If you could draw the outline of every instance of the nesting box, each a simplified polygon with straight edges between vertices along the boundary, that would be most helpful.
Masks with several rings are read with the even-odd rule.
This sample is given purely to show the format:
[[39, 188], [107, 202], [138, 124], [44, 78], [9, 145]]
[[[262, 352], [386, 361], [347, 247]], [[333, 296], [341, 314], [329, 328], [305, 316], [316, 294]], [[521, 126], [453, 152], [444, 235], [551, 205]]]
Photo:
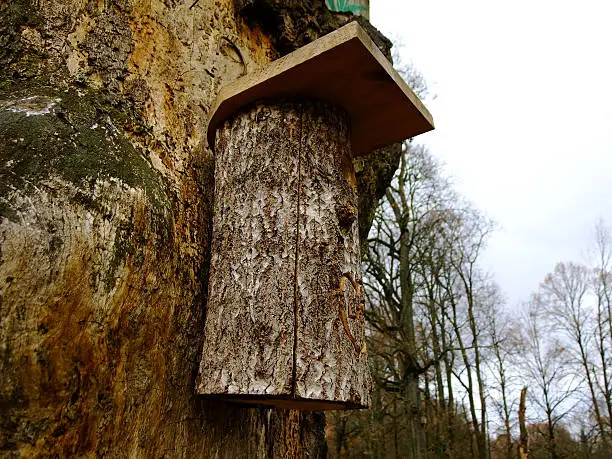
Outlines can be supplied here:
[[310, 410], [361, 408], [370, 406], [370, 381], [365, 340], [364, 302], [359, 249], [356, 179], [352, 161], [353, 157], [433, 129], [432, 117], [357, 23], [352, 23], [224, 87], [211, 111], [207, 136], [216, 158], [212, 249], [204, 344], [197, 383], [198, 394], [237, 402]]

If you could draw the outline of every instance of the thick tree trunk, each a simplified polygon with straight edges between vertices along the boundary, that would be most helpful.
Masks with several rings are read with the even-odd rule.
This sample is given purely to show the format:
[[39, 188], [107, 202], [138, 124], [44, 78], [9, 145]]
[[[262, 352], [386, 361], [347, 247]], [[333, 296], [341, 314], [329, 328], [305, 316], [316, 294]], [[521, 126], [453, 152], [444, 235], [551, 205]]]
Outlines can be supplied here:
[[[149, 1], [14, 0], [0, 5], [0, 455], [50, 456], [103, 455], [122, 457], [324, 457], [324, 417], [293, 411], [238, 407], [199, 399], [195, 393], [195, 378], [203, 344], [208, 275], [214, 168], [214, 157], [203, 145], [208, 109], [222, 85], [268, 62], [271, 58], [344, 23], [347, 17], [331, 15], [322, 4], [296, 0], [287, 10], [301, 16], [300, 4], [318, 18], [319, 29], [306, 31], [296, 24], [292, 29], [300, 38], [294, 42], [282, 31], [249, 27], [238, 17], [233, 0], [183, 2], [155, 0]], [[378, 180], [376, 164], [366, 163], [361, 177], [367, 191]], [[271, 46], [283, 35], [283, 49]]]

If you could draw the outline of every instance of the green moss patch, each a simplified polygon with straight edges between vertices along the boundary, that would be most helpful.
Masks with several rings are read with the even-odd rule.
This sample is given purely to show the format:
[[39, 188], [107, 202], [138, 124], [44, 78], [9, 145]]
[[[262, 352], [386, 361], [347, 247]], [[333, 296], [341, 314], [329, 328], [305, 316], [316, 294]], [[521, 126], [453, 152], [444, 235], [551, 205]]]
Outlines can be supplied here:
[[[77, 90], [59, 91], [47, 88], [32, 88], [0, 94], [0, 198], [7, 196], [12, 189], [21, 189], [38, 184], [53, 176], [57, 176], [75, 185], [83, 194], [84, 203], [95, 207], [95, 200], [88, 197], [93, 184], [100, 179], [113, 179], [131, 187], [144, 190], [154, 208], [161, 210], [170, 208], [162, 178], [153, 168], [140, 149], [136, 148], [123, 133], [123, 127], [127, 125], [133, 131], [143, 130], [137, 119], [127, 110], [112, 104], [103, 94]], [[14, 218], [5, 201], [0, 211], [0, 216]]]

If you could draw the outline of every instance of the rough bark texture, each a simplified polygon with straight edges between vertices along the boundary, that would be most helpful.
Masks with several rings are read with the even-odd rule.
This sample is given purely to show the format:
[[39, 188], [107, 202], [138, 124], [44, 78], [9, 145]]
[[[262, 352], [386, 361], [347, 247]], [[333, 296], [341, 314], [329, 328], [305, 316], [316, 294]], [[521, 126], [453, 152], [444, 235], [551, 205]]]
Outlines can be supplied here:
[[255, 395], [288, 397], [292, 395], [293, 374], [295, 275], [299, 176], [300, 114], [292, 104], [276, 105], [261, 105], [246, 111], [225, 123], [216, 136], [215, 204], [209, 301], [198, 389], [201, 394]]
[[297, 287], [298, 303], [295, 396], [345, 402], [352, 405], [369, 406], [371, 385], [364, 334], [364, 311], [357, 216], [356, 178], [351, 160], [349, 136], [346, 114], [324, 104], [304, 106], [302, 118], [299, 242], [297, 272]]
[[270, 41], [281, 31], [245, 25], [230, 0], [168, 1], [0, 0], [0, 456], [41, 456], [106, 455], [112, 457], [315, 457], [324, 455], [322, 415], [238, 407], [197, 399], [194, 386], [202, 345], [208, 273], [214, 158], [202, 145], [208, 108], [222, 85], [280, 55]]
[[267, 102], [245, 110], [226, 122], [216, 136], [215, 206], [208, 313], [198, 388], [200, 394], [217, 394], [240, 400], [311, 409], [326, 409], [369, 405], [370, 378], [364, 341], [364, 323], [358, 235], [356, 185], [352, 163], [346, 113], [325, 103], [309, 101]]
[[390, 50], [392, 45], [390, 41], [379, 32], [365, 18], [347, 13], [332, 13], [325, 5], [325, 0], [313, 0], [309, 1], [297, 0], [236, 0], [236, 11], [251, 26], [259, 27], [270, 36], [274, 49], [281, 55], [285, 55], [306, 44], [340, 27], [350, 21], [358, 21], [365, 29], [386, 57], [391, 60]]

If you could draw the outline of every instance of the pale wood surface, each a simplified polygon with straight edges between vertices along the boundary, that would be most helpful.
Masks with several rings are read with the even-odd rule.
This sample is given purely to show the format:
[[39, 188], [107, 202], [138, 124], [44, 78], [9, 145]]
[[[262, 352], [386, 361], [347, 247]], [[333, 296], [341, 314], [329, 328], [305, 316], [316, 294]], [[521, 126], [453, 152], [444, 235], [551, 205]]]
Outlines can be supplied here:
[[351, 161], [346, 114], [327, 103], [282, 102], [274, 104], [253, 106], [223, 124], [217, 135], [217, 159], [211, 273], [204, 346], [197, 388], [199, 393], [247, 403], [262, 403], [285, 407], [317, 410], [362, 407], [369, 404], [370, 379], [364, 342], [364, 323], [360, 288], [359, 247], [355, 179]]
[[362, 155], [393, 143], [432, 130], [434, 126], [432, 117], [423, 104], [407, 85], [357, 22], [352, 22], [339, 29], [250, 74], [238, 79], [222, 88], [210, 112], [208, 130], [209, 145], [214, 145], [215, 132], [222, 122], [245, 105], [258, 100], [276, 97], [299, 97], [329, 101], [344, 108], [349, 116], [353, 155]]

